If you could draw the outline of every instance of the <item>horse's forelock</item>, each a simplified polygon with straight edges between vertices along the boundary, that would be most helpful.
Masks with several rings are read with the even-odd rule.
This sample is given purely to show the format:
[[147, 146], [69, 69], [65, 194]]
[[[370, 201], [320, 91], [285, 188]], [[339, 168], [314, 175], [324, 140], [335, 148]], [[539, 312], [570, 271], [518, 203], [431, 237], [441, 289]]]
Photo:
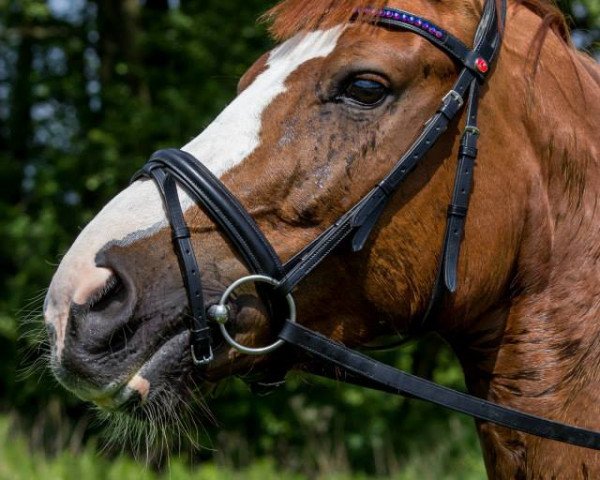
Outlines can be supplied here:
[[[270, 24], [270, 31], [273, 37], [279, 41], [285, 40], [302, 31], [328, 28], [340, 23], [347, 22], [352, 16], [356, 10], [367, 7], [380, 8], [390, 4], [389, 0], [317, 0], [309, 2], [302, 0], [284, 0], [263, 15], [262, 19]], [[552, 0], [513, 0], [516, 4], [529, 9], [543, 19], [542, 26], [536, 36], [542, 41], [548, 31], [552, 31], [567, 44], [571, 45], [570, 32], [566, 18]], [[499, 11], [501, 0], [496, 0]], [[440, 0], [431, 0], [435, 3], [441, 3]]]
[[382, 0], [319, 0], [308, 2], [304, 0], [284, 0], [268, 11], [263, 15], [262, 19], [270, 24], [270, 31], [275, 40], [282, 41], [288, 39], [302, 31], [327, 29], [339, 24], [348, 22], [357, 10], [365, 7], [381, 8], [387, 5], [390, 1]]

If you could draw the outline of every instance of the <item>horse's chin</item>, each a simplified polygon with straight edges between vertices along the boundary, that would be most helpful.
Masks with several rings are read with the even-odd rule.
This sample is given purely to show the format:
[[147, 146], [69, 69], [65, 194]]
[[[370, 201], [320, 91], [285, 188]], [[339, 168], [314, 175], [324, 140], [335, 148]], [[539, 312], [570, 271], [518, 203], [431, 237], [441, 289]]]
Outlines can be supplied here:
[[203, 447], [203, 434], [206, 425], [215, 424], [214, 419], [204, 399], [214, 389], [215, 384], [206, 381], [193, 366], [189, 357], [189, 332], [183, 331], [173, 336], [158, 348], [122, 388], [122, 393], [116, 395], [112, 404], [93, 401], [97, 408], [97, 416], [103, 426], [102, 433], [108, 448], [127, 449], [140, 459], [150, 463], [167, 457], [171, 451], [192, 451]]
[[[202, 437], [207, 425], [216, 424], [212, 414], [203, 400], [204, 396], [193, 382], [191, 378], [180, 378], [173, 382], [165, 382], [152, 388], [144, 401], [133, 398], [111, 410], [101, 406], [96, 410], [97, 418], [102, 425], [102, 435], [107, 449], [128, 450], [141, 460], [148, 462], [160, 461], [168, 456], [171, 451], [194, 451], [205, 446]], [[202, 390], [206, 390], [206, 385], [202, 384]]]
[[156, 405], [164, 396], [164, 392], [168, 391], [182, 395], [189, 385], [197, 385], [192, 375], [193, 367], [188, 353], [189, 335], [187, 328], [184, 327], [170, 331], [164, 340], [145, 353], [137, 352], [129, 366], [127, 357], [106, 362], [116, 368], [115, 375], [112, 380], [107, 375], [110, 371], [102, 372], [103, 381], [99, 382], [99, 375], [94, 378], [93, 371], [79, 371], [70, 363], [65, 364], [57, 360], [56, 351], [52, 355], [51, 368], [58, 382], [82, 400], [93, 403], [100, 409], [107, 412], [136, 413], [144, 409], [146, 404]]
[[[193, 365], [190, 353], [190, 333], [180, 313], [167, 321], [163, 315], [155, 315], [144, 319], [145, 329], [139, 328], [123, 349], [98, 353], [98, 358], [88, 357], [87, 353], [67, 356], [69, 361], [58, 361], [55, 351], [52, 355], [52, 369], [55, 376], [62, 385], [83, 400], [94, 404], [104, 419], [130, 417], [138, 421], [153, 420], [159, 411], [162, 421], [166, 422], [169, 416], [177, 417], [180, 408], [208, 411], [203, 399], [223, 379], [233, 376], [245, 378], [257, 375], [257, 357], [249, 357], [233, 350], [225, 343], [216, 324], [211, 325], [214, 357], [210, 364], [200, 367]], [[252, 345], [255, 330], [267, 321], [264, 312], [258, 306], [258, 300], [248, 301], [253, 297], [246, 295], [247, 304], [238, 303], [232, 310], [236, 313], [231, 331], [238, 331], [244, 340]], [[263, 343], [269, 343], [270, 337], [257, 339]], [[137, 320], [131, 318], [128, 323], [135, 324]]]
[[189, 357], [189, 332], [185, 329], [177, 333], [160, 345], [122, 387], [123, 392], [118, 396], [116, 408], [107, 408], [103, 405], [95, 402], [99, 406], [108, 410], [117, 410], [121, 412], [137, 415], [144, 412], [148, 407], [157, 408], [170, 408], [175, 399], [182, 402], [189, 402], [188, 396], [201, 389], [200, 384], [204, 383], [198, 376]]

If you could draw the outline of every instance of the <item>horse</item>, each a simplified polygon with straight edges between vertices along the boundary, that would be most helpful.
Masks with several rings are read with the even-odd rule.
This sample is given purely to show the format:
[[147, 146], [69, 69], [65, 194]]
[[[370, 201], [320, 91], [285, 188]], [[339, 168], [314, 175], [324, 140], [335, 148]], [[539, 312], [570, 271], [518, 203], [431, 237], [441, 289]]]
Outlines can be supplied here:
[[[458, 285], [441, 299], [441, 306], [423, 323], [435, 281], [461, 140], [460, 123], [468, 113], [461, 112], [391, 197], [362, 249], [335, 248], [294, 291], [299, 323], [340, 344], [359, 348], [386, 336], [409, 336], [420, 329], [437, 333], [452, 346], [461, 364], [470, 393], [493, 402], [589, 429], [600, 430], [600, 324], [596, 321], [600, 310], [599, 169], [600, 69], [592, 59], [570, 46], [563, 16], [545, 0], [509, 0], [506, 17], [497, 22], [503, 33], [499, 55], [481, 89], [479, 150], [458, 265]], [[284, 0], [266, 14], [278, 46], [258, 59], [239, 81], [237, 96], [205, 130], [181, 149], [196, 158], [235, 195], [277, 253], [284, 261], [293, 258], [376, 186], [415, 139], [460, 71], [459, 64], [429, 41], [411, 31], [381, 28], [356, 13], [390, 7], [425, 18], [471, 46], [484, 7], [480, 0], [394, 0], [386, 2], [355, 0]], [[165, 391], [183, 389], [190, 381], [217, 382], [229, 376], [265, 375], [312, 368], [308, 356], [286, 348], [262, 356], [247, 356], [214, 335], [212, 359], [198, 374], [190, 350], [188, 280], [183, 280], [162, 196], [153, 182], [140, 178], [115, 197], [82, 231], [60, 263], [45, 299], [44, 314], [52, 348], [50, 364], [57, 379], [75, 394], [106, 409], [142, 414], [146, 405], [161, 405]], [[600, 474], [600, 455], [588, 449], [566, 445], [479, 420], [477, 426], [490, 478], [594, 478]], [[237, 248], [183, 187], [174, 187], [201, 273], [202, 293], [207, 304], [216, 304], [229, 285], [249, 272]], [[226, 307], [235, 342], [257, 348], [271, 343], [278, 329], [262, 292], [246, 288], [231, 297]]]

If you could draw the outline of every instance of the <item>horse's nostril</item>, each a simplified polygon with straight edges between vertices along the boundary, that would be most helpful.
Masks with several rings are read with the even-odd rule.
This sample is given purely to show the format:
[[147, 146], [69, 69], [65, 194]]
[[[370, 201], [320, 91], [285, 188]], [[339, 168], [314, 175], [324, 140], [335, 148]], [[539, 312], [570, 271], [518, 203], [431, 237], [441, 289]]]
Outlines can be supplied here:
[[91, 359], [104, 355], [108, 352], [115, 352], [123, 349], [135, 333], [136, 328], [130, 328], [133, 299], [133, 289], [127, 281], [127, 277], [120, 276], [114, 270], [110, 270], [111, 274], [104, 283], [91, 293], [84, 304], [71, 303], [68, 325], [68, 333], [66, 342], [65, 355], [70, 356], [71, 362], [71, 368], [81, 368], [81, 365], [88, 365]]
[[122, 303], [125, 299], [127, 294], [125, 285], [119, 276], [113, 273], [106, 283], [104, 287], [92, 296], [89, 301], [88, 306], [90, 312], [100, 312], [105, 310], [115, 303]]

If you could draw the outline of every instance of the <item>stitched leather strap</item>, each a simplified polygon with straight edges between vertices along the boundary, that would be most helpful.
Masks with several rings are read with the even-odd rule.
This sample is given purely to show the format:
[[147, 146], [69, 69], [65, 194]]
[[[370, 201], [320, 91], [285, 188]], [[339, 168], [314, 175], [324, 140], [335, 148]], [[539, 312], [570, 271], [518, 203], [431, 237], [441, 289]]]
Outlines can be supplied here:
[[479, 96], [479, 86], [478, 82], [472, 82], [470, 90], [467, 114], [467, 123], [461, 140], [455, 182], [451, 202], [448, 208], [448, 218], [442, 260], [443, 283], [449, 292], [454, 293], [457, 285], [457, 276], [458, 262], [461, 242], [463, 235], [473, 181], [473, 172], [477, 155], [477, 140], [479, 136], [477, 125], [478, 102]]
[[[278, 290], [282, 293], [288, 293], [304, 278], [340, 243], [352, 233], [352, 249], [357, 252], [363, 248], [391, 196], [406, 177], [425, 156], [461, 110], [467, 91], [469, 91], [467, 123], [466, 132], [476, 131], [479, 90], [477, 83], [483, 80], [485, 73], [478, 70], [475, 65], [476, 59], [482, 58], [489, 64], [497, 54], [501, 38], [494, 1], [486, 1], [481, 21], [477, 29], [474, 49], [470, 52], [461, 41], [444, 31], [442, 40], [423, 29], [402, 21], [386, 18], [376, 18], [375, 23], [409, 30], [422, 36], [460, 61], [464, 66], [452, 88], [446, 95], [436, 113], [427, 123], [422, 133], [381, 182], [366, 195], [346, 214], [284, 265], [285, 275]], [[464, 226], [464, 218], [457, 215], [458, 210], [450, 210], [447, 223], [439, 269], [429, 305], [421, 325], [425, 324], [438, 308], [447, 286], [449, 291], [454, 292], [456, 288], [458, 259]], [[466, 174], [457, 173], [452, 203], [467, 208], [471, 187], [471, 181]], [[462, 138], [458, 172], [463, 171], [476, 151], [471, 149], [475, 141], [470, 133]], [[411, 14], [399, 10], [385, 9], [406, 15]], [[503, 0], [501, 17], [504, 18], [505, 0]], [[443, 283], [439, 283], [440, 274], [443, 274]]]
[[333, 225], [284, 265], [286, 276], [282, 279], [280, 289], [281, 293], [288, 293], [304, 278], [340, 243], [350, 234], [353, 233], [352, 248], [357, 251], [363, 248], [392, 194], [432, 147], [439, 138], [447, 129], [450, 122], [459, 113], [464, 102], [463, 96], [475, 79], [471, 71], [464, 68], [450, 92], [445, 96], [433, 117], [427, 122], [424, 130], [384, 179]]
[[[191, 354], [195, 364], [201, 365], [209, 362], [212, 358], [210, 330], [207, 324], [206, 311], [202, 290], [201, 274], [190, 239], [190, 232], [185, 222], [179, 201], [175, 180], [201, 205], [226, 234], [244, 260], [251, 272], [263, 274], [278, 278], [282, 275], [282, 267], [279, 259], [266, 239], [252, 218], [223, 184], [203, 165], [190, 154], [177, 149], [166, 149], [155, 152], [143, 168], [134, 175], [132, 181], [145, 177], [151, 177], [158, 186], [172, 231], [174, 248], [178, 257], [181, 274], [183, 278], [191, 314], [189, 321]], [[257, 291], [265, 304], [272, 319], [282, 321], [287, 308], [282, 296], [274, 295], [269, 287], [261, 284], [257, 287]]]
[[[286, 322], [279, 336], [283, 340], [327, 364], [332, 364], [347, 374], [342, 380], [394, 394], [406, 395], [423, 400], [466, 414], [483, 421], [487, 421], [516, 430], [542, 437], [596, 450], [600, 450], [600, 433], [564, 424], [516, 410], [501, 406], [477, 397], [450, 389], [391, 367], [350, 349], [320, 334], [294, 323]], [[331, 370], [312, 370], [317, 374], [331, 372]]]
[[192, 350], [192, 358], [197, 365], [205, 364], [211, 361], [213, 357], [211, 346], [210, 329], [207, 324], [205, 313], [203, 293], [200, 272], [190, 238], [190, 232], [185, 222], [179, 200], [176, 184], [172, 176], [160, 169], [155, 168], [148, 171], [149, 175], [154, 179], [164, 200], [166, 213], [171, 226], [174, 248], [177, 255], [191, 312], [191, 316], [186, 316], [190, 333], [190, 342]]
[[448, 206], [447, 213], [447, 219], [442, 250], [438, 264], [438, 268], [427, 309], [425, 314], [419, 323], [413, 327], [414, 331], [424, 330], [439, 311], [442, 305], [442, 301], [446, 292], [455, 293], [458, 280], [458, 264], [461, 246], [472, 187], [473, 172], [477, 155], [477, 142], [479, 135], [477, 124], [479, 86], [478, 82], [473, 82], [470, 89], [467, 113], [467, 121], [460, 144], [456, 173], [451, 202]]
[[176, 149], [164, 149], [154, 153], [144, 168], [134, 175], [133, 180], [146, 176], [149, 170], [160, 167], [169, 171], [194, 199], [199, 203], [226, 234], [252, 271], [277, 278], [282, 277], [282, 267], [278, 257], [252, 218], [235, 197], [203, 164], [189, 153]]

